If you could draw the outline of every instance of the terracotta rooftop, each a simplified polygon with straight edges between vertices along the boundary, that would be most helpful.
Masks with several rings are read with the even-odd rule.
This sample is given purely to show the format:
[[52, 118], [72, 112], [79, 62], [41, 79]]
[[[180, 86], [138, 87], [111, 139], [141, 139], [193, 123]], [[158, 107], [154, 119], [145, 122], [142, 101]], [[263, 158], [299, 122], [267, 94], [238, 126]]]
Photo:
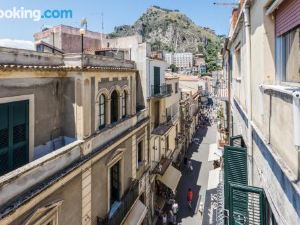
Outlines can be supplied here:
[[65, 65], [57, 66], [45, 66], [27, 65], [0, 65], [0, 70], [7, 70], [5, 71], [12, 70], [45, 70], [43, 71], [51, 70], [51, 71], [55, 70], [66, 71], [81, 70], [86, 71], [90, 70], [97, 71], [110, 71], [108, 70], [117, 71], [136, 71], [136, 69], [132, 68], [121, 67], [103, 66], [87, 66], [83, 67], [75, 66], [63, 66]]
[[179, 79], [179, 75], [175, 73], [165, 73], [165, 79], [168, 80], [175, 79]]
[[180, 75], [179, 78], [180, 81], [199, 81], [202, 79], [198, 77], [197, 76], [189, 75], [188, 75]]
[[89, 52], [104, 51], [126, 51], [129, 49], [121, 48], [87, 48], [89, 49], [85, 49], [84, 52]]

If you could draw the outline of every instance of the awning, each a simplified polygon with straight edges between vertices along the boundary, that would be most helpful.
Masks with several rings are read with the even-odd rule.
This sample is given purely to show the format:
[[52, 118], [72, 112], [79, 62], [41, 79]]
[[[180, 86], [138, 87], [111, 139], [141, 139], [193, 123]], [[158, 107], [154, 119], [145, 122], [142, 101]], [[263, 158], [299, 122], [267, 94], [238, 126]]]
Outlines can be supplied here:
[[220, 178], [220, 174], [221, 168], [216, 168], [218, 169], [210, 170], [209, 172], [209, 176], [208, 181], [207, 190], [216, 189], [218, 186]]
[[123, 224], [124, 225], [141, 225], [147, 213], [147, 207], [139, 200], [137, 200], [131, 210], [129, 214], [125, 220]]
[[223, 156], [223, 151], [219, 149], [218, 150], [217, 143], [213, 143], [215, 144], [210, 144], [209, 146], [209, 150], [208, 161], [213, 161], [221, 159], [219, 158]]
[[169, 188], [175, 193], [177, 186], [182, 175], [180, 171], [175, 168], [171, 165], [170, 165], [165, 172], [163, 176], [159, 176], [158, 179], [161, 182]]

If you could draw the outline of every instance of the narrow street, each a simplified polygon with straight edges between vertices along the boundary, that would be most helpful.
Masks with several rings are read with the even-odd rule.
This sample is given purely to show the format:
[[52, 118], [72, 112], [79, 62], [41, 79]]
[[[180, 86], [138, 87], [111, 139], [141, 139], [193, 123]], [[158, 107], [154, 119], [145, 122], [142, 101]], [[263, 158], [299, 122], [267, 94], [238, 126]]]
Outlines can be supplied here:
[[[187, 225], [196, 225], [202, 224], [202, 220], [202, 216], [198, 209], [200, 201], [204, 204], [207, 185], [208, 181], [208, 177], [209, 171], [213, 169], [213, 163], [207, 161], [209, 152], [209, 145], [216, 142], [216, 127], [215, 126], [211, 127], [203, 127], [199, 129], [194, 137], [199, 139], [199, 143], [193, 143], [188, 150], [187, 156], [191, 159], [193, 167], [193, 171], [187, 171], [182, 165], [182, 176], [177, 188], [176, 200], [179, 205], [179, 210], [178, 214], [177, 219], [178, 224]], [[192, 205], [193, 209], [191, 211], [187, 205], [187, 192], [190, 187], [194, 193]], [[161, 220], [156, 224], [161, 224]]]

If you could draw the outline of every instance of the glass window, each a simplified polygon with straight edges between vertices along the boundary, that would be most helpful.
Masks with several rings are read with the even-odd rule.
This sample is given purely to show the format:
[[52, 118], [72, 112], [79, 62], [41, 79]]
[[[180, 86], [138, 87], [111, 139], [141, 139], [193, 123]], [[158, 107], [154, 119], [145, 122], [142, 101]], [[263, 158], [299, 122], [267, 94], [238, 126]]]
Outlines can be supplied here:
[[120, 162], [118, 162], [113, 166], [111, 167], [110, 172], [110, 201], [112, 207], [113, 203], [120, 200]]
[[289, 32], [282, 36], [282, 76], [284, 81], [291, 82], [300, 82], [300, 73], [299, 69], [300, 61], [300, 44], [299, 40], [300, 40], [299, 36], [300, 32], [299, 33], [300, 27]]
[[126, 91], [124, 91], [122, 99], [122, 117], [125, 117], [127, 113], [126, 111], [127, 99], [127, 95]]
[[166, 152], [170, 151], [169, 150], [169, 136], [167, 136], [166, 139]]
[[289, 82], [300, 82], [300, 27], [292, 30], [288, 32], [281, 36], [277, 37], [276, 42], [276, 75], [278, 80]]
[[140, 141], [137, 146], [137, 169], [142, 166], [143, 160], [143, 141]]
[[119, 118], [119, 96], [117, 92], [117, 91], [114, 90], [111, 95], [111, 123], [117, 122]]
[[99, 103], [99, 129], [101, 129], [105, 127], [105, 97], [102, 93], [100, 96]]
[[178, 93], [178, 83], [176, 81], [175, 86], [175, 93]]
[[241, 76], [241, 51], [242, 50], [238, 49], [235, 51], [235, 55], [236, 67], [235, 65], [236, 70], [235, 74], [235, 78], [240, 78]]

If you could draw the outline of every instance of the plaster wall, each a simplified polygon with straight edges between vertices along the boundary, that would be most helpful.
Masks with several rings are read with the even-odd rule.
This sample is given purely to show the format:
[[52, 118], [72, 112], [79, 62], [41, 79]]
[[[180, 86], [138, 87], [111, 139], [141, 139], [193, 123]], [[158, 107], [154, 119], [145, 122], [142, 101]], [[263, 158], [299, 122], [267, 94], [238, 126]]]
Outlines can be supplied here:
[[23, 224], [27, 218], [30, 218], [38, 208], [42, 207], [55, 202], [62, 200], [63, 202], [59, 211], [59, 215], [58, 222], [60, 224], [64, 224], [81, 225], [81, 193], [81, 177], [82, 176], [78, 175], [68, 182], [64, 186], [35, 205], [35, 207], [29, 210], [24, 214], [12, 223], [9, 225], [18, 225]]
[[120, 149], [124, 149], [122, 153], [120, 153], [120, 158], [116, 162], [112, 163], [112, 165], [121, 159], [121, 187], [122, 185], [121, 196], [129, 187], [131, 182], [132, 176], [132, 163], [137, 163], [132, 161], [132, 145], [135, 141], [135, 135], [134, 135], [128, 139], [118, 146], [92, 165], [92, 218], [92, 224], [96, 224], [96, 217], [99, 216], [103, 218], [107, 214], [109, 210], [108, 205], [109, 207], [109, 171], [110, 163], [115, 160], [115, 158], [119, 157], [117, 151]]
[[1, 79], [0, 86], [0, 98], [20, 96], [21, 95], [34, 95], [34, 116], [35, 114], [34, 122], [35, 129], [34, 138], [34, 146], [42, 145], [46, 143], [50, 140], [62, 136], [76, 137], [75, 136], [74, 106], [74, 82], [72, 78], [56, 78], [54, 77], [50, 78], [44, 77], [46, 78], [23, 78], [9, 79], [7, 78]]

